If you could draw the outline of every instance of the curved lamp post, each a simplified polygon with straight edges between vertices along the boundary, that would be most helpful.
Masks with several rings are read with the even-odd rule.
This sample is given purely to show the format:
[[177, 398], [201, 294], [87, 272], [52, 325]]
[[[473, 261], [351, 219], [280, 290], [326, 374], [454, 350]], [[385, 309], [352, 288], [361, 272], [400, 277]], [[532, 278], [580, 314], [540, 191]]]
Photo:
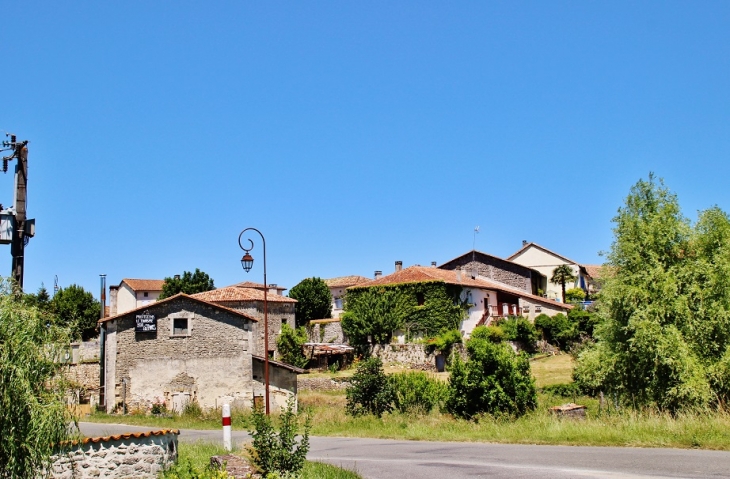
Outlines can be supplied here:
[[268, 322], [267, 284], [266, 269], [266, 252], [265, 239], [262, 233], [257, 228], [245, 228], [239, 235], [238, 242], [240, 247], [245, 253], [241, 260], [241, 264], [244, 270], [248, 273], [253, 267], [254, 258], [250, 255], [250, 251], [254, 248], [254, 242], [249, 238], [250, 248], [244, 247], [241, 242], [242, 235], [248, 231], [254, 231], [260, 235], [263, 243], [263, 261], [264, 283], [264, 371], [265, 393], [265, 414], [270, 415], [269, 396], [269, 360], [268, 349], [269, 345]]

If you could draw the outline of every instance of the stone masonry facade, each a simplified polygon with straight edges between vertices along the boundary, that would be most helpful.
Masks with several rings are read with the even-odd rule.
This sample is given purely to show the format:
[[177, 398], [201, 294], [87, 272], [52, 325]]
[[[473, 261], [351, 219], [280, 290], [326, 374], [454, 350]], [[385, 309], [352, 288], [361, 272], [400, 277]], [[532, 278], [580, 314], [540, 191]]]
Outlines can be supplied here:
[[[258, 320], [253, 327], [253, 333], [254, 337], [252, 353], [256, 355], [263, 355], [264, 335], [264, 306], [262, 301], [217, 301], [217, 303], [225, 307], [241, 312]], [[295, 303], [281, 303], [270, 301], [268, 305], [269, 331], [269, 351], [274, 351], [276, 356], [276, 339], [281, 332], [282, 324], [286, 323], [293, 328], [295, 327]]]
[[441, 269], [454, 270], [462, 270], [463, 274], [469, 275], [476, 270], [479, 276], [531, 293], [532, 289], [531, 271], [529, 268], [495, 257], [477, 252], [472, 259], [472, 254], [464, 255], [440, 266]]
[[[157, 332], [135, 333], [135, 316], [134, 311], [103, 324], [107, 327], [106, 369], [107, 411], [111, 412], [125, 400], [128, 410], [148, 411], [154, 403], [164, 403], [168, 409], [181, 408], [186, 402], [196, 402], [203, 408], [219, 407], [224, 401], [239, 407], [250, 407], [253, 399], [252, 361], [250, 347], [254, 322], [233, 312], [184, 297], [149, 306], [149, 312], [157, 317]], [[175, 318], [187, 318], [188, 334], [173, 334], [173, 322]]]
[[321, 343], [344, 344], [346, 341], [340, 321], [328, 321], [324, 320], [312, 324], [307, 328], [308, 342]]
[[72, 479], [127, 478], [156, 479], [161, 471], [173, 464], [177, 457], [178, 430], [163, 430], [144, 433], [126, 434], [101, 438], [89, 438], [74, 444], [66, 451], [57, 453], [51, 460], [50, 476], [54, 479]]

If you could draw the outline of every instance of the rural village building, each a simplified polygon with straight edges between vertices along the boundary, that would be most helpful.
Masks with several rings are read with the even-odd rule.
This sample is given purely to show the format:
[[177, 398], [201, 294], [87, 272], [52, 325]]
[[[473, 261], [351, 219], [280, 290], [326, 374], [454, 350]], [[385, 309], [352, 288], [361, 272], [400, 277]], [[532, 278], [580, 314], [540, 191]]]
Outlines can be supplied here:
[[[522, 288], [488, 279], [478, 274], [474, 277], [464, 271], [459, 266], [452, 269], [444, 269], [433, 267], [412, 266], [402, 270], [398, 261], [395, 273], [349, 288], [368, 288], [410, 283], [440, 282], [446, 285], [453, 285], [461, 288], [461, 299], [469, 304], [468, 317], [461, 322], [460, 330], [467, 338], [476, 326], [490, 324], [498, 318], [513, 315], [521, 315], [533, 321], [535, 317], [541, 314], [553, 316], [559, 313], [567, 313], [573, 306], [553, 301], [530, 293], [531, 277], [516, 275], [512, 277]], [[400, 342], [405, 342], [405, 335], [400, 331], [396, 336]], [[418, 304], [425, 304], [429, 299], [425, 298], [418, 298]], [[446, 264], [450, 267], [458, 258]]]
[[[244, 282], [229, 286], [191, 295], [194, 298], [219, 305], [245, 314], [259, 321], [253, 327], [255, 341], [252, 347], [253, 354], [264, 356], [264, 329], [263, 325], [264, 317], [264, 284]], [[270, 356], [277, 357], [276, 340], [281, 332], [282, 324], [287, 323], [290, 327], [295, 328], [295, 309], [297, 300], [283, 296], [283, 292], [287, 289], [271, 283], [266, 290], [267, 296], [269, 327], [269, 342], [268, 349]]]
[[346, 290], [349, 287], [365, 283], [370, 281], [370, 279], [359, 275], [350, 275], [323, 280], [329, 289], [332, 297], [332, 309], [331, 318], [338, 318], [344, 313], [343, 305], [343, 301]]
[[540, 288], [549, 299], [562, 300], [562, 288], [560, 284], [554, 284], [549, 281], [554, 269], [561, 265], [569, 265], [576, 278], [574, 284], [566, 284], [566, 289], [578, 287], [589, 293], [596, 292], [599, 288], [598, 280], [600, 275], [600, 266], [592, 265], [582, 265], [568, 258], [535, 243], [523, 241], [522, 248], [509, 257], [509, 261], [537, 270], [544, 278]]
[[[220, 407], [225, 402], [234, 407], [250, 408], [255, 401], [262, 400], [264, 394], [263, 357], [253, 351], [260, 324], [258, 317], [186, 294], [179, 294], [99, 321], [103, 353], [101, 362], [102, 380], [104, 385], [106, 409], [109, 413], [124, 404], [128, 410], [149, 410], [153, 404], [163, 402], [169, 409], [181, 411], [189, 401], [194, 401], [204, 408]], [[273, 409], [284, 407], [289, 397], [296, 394], [296, 375], [305, 371], [276, 361], [270, 361], [270, 401]]]
[[109, 308], [109, 315], [113, 316], [157, 301], [162, 291], [164, 280], [148, 279], [130, 279], [124, 278], [118, 286], [109, 286], [110, 303]]

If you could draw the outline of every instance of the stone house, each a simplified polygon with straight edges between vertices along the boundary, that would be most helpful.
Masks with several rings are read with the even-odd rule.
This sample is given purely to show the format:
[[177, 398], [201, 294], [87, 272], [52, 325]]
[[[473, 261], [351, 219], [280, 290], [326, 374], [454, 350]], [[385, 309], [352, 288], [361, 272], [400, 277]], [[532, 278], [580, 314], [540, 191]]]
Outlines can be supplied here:
[[[599, 289], [598, 278], [601, 266], [589, 265], [583, 265], [533, 242], [523, 241], [523, 247], [508, 258], [511, 262], [528, 267], [539, 272], [543, 277], [541, 288], [548, 299], [562, 300], [562, 288], [560, 284], [554, 284], [549, 281], [555, 268], [562, 265], [569, 265], [577, 280], [571, 284], [566, 284], [566, 289], [578, 287], [589, 293], [595, 292]], [[591, 276], [590, 271], [597, 277]]]
[[263, 323], [264, 317], [264, 289], [266, 291], [269, 325], [269, 340], [268, 351], [270, 355], [276, 357], [277, 353], [276, 344], [276, 339], [281, 332], [282, 324], [287, 323], [290, 327], [295, 328], [295, 309], [297, 300], [283, 296], [284, 288], [271, 284], [266, 288], [261, 284], [249, 282], [245, 282], [192, 295], [194, 298], [219, 305], [245, 314], [259, 321], [253, 325], [254, 342], [252, 352], [263, 357], [264, 331]]
[[[460, 299], [468, 305], [466, 316], [461, 322], [460, 329], [463, 335], [468, 337], [476, 326], [490, 324], [498, 318], [514, 315], [521, 315], [533, 321], [535, 317], [543, 313], [552, 316], [561, 313], [567, 313], [573, 306], [553, 301], [529, 292], [532, 283], [529, 275], [522, 276], [516, 275], [512, 278], [523, 287], [520, 288], [486, 278], [478, 274], [473, 277], [459, 267], [452, 269], [445, 269], [433, 267], [412, 266], [401, 270], [397, 264], [395, 273], [349, 288], [351, 291], [356, 289], [389, 286], [410, 283], [434, 283], [455, 286], [461, 289]], [[407, 334], [397, 331], [395, 335], [399, 342], [405, 342]], [[415, 298], [418, 305], [427, 305], [428, 297]]]
[[[351, 275], [323, 280], [329, 289], [332, 297], [332, 307], [331, 318], [338, 318], [344, 313], [343, 304], [344, 296], [347, 288], [349, 287], [368, 282], [371, 279], [356, 275]], [[320, 318], [324, 320], [328, 318]]]
[[[203, 408], [216, 408], [227, 402], [233, 407], [251, 407], [258, 397], [263, 398], [263, 374], [255, 374], [258, 368], [253, 350], [259, 320], [251, 315], [191, 296], [179, 294], [99, 321], [102, 345], [101, 380], [104, 385], [106, 411], [112, 412], [122, 406], [129, 410], [149, 410], [154, 403], [164, 403], [168, 409], [181, 411], [188, 402], [195, 401]], [[273, 360], [270, 364], [270, 401], [273, 407], [284, 405], [290, 397], [296, 395], [296, 374], [303, 371]]]

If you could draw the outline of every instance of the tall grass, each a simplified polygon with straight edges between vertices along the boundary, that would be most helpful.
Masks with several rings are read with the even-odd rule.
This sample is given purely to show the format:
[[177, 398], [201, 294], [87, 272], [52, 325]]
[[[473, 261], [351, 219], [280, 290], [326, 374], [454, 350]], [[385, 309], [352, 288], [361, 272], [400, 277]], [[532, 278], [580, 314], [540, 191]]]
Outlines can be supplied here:
[[588, 406], [587, 418], [582, 420], [556, 417], [549, 412], [549, 407], [566, 402], [564, 398], [539, 394], [539, 409], [516, 420], [500, 420], [485, 416], [476, 421], [460, 420], [439, 412], [419, 415], [405, 414], [387, 414], [379, 419], [372, 416], [352, 417], [345, 415], [343, 409], [335, 406], [339, 401], [334, 395], [317, 393], [302, 396], [302, 403], [314, 412], [312, 435], [354, 437], [366, 437], [413, 440], [485, 442], [576, 445], [693, 448], [730, 450], [730, 414], [723, 412], [689, 413], [674, 416], [654, 411], [614, 410], [598, 412], [598, 401], [583, 396], [575, 399]]

